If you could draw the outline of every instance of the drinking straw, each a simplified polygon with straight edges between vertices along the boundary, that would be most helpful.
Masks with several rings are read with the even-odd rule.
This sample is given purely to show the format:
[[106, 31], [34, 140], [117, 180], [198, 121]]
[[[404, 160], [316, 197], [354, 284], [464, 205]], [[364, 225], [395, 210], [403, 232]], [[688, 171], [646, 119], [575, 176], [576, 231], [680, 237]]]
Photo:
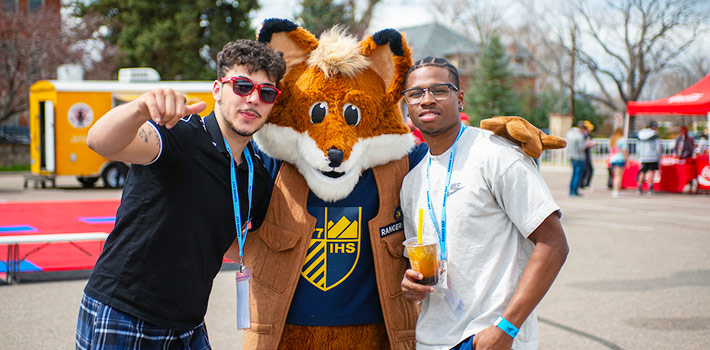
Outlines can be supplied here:
[[419, 245], [422, 245], [422, 237], [423, 217], [423, 209], [421, 208], [419, 208], [418, 224], [417, 239]]

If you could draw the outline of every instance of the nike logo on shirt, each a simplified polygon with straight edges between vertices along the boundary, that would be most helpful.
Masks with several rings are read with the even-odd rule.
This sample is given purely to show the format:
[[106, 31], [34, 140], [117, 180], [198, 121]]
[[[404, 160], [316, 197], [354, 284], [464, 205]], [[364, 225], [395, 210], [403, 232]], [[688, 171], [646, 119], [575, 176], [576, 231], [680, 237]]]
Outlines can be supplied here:
[[450, 196], [464, 187], [461, 183], [454, 183], [452, 184], [451, 184], [448, 191], [447, 196]]

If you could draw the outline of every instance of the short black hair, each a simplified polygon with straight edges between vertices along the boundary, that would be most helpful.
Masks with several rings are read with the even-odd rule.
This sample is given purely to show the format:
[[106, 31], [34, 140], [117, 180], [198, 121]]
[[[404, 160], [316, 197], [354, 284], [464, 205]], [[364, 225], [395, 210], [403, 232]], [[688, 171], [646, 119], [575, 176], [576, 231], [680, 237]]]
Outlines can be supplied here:
[[409, 69], [405, 77], [405, 86], [407, 85], [409, 76], [413, 71], [419, 68], [429, 66], [444, 68], [448, 70], [451, 80], [457, 88], [460, 88], [459, 74], [457, 68], [444, 58], [428, 56], [427, 57], [417, 60]]
[[265, 71], [270, 79], [277, 83], [283, 78], [286, 70], [286, 65], [282, 52], [273, 50], [267, 44], [251, 40], [244, 39], [240, 39], [227, 43], [217, 55], [218, 79], [223, 78], [228, 70], [237, 65], [247, 66], [249, 73], [253, 73], [261, 70]]

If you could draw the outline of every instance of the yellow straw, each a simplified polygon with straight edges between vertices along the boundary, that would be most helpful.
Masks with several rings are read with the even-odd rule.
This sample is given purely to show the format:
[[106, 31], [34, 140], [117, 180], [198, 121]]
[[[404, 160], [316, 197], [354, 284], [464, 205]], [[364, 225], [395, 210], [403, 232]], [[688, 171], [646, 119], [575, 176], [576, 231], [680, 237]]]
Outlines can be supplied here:
[[419, 208], [418, 227], [417, 236], [417, 240], [419, 245], [422, 245], [422, 237], [423, 217], [423, 209], [421, 208]]

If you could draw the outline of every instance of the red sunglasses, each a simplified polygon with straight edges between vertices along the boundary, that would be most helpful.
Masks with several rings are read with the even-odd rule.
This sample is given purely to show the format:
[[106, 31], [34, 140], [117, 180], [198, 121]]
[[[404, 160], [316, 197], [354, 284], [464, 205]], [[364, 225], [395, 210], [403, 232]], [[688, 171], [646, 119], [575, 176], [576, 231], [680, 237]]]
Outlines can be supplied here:
[[259, 97], [262, 102], [269, 104], [274, 104], [281, 93], [281, 91], [273, 86], [257, 84], [248, 78], [240, 77], [226, 77], [219, 80], [220, 83], [226, 83], [231, 81], [233, 84], [233, 92], [239, 96], [249, 96], [256, 88], [258, 91]]

